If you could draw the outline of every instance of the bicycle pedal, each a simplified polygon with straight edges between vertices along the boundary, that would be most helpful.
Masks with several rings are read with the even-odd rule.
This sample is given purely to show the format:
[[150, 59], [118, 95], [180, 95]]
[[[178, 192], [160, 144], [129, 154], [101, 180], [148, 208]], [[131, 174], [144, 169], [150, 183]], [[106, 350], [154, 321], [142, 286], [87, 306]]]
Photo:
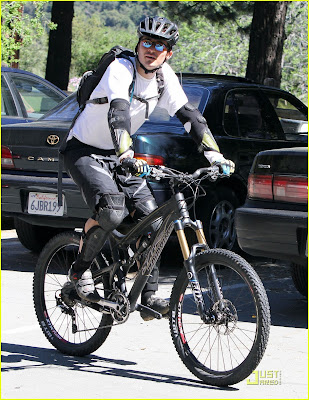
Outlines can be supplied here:
[[137, 304], [135, 309], [138, 311], [143, 311], [157, 319], [161, 319], [163, 317], [162, 314], [156, 311], [151, 308], [141, 304]]

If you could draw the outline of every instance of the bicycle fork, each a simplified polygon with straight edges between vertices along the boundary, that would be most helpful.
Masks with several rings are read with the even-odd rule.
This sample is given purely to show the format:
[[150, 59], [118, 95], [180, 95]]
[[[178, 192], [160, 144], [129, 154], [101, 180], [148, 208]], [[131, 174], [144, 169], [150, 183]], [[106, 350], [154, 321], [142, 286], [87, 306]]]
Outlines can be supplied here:
[[[207, 311], [198, 277], [196, 272], [195, 265], [196, 255], [198, 251], [206, 250], [209, 249], [204, 233], [201, 221], [197, 219], [195, 222], [190, 219], [188, 209], [182, 193], [177, 193], [176, 198], [178, 205], [178, 209], [182, 218], [174, 221], [174, 226], [181, 249], [184, 260], [184, 266], [185, 266], [195, 302], [196, 303], [198, 312], [203, 322], [208, 323], [213, 319], [213, 316], [209, 309]], [[214, 303], [218, 302], [220, 304], [223, 297], [222, 292], [214, 265], [210, 265], [209, 270], [208, 279]], [[193, 245], [190, 251], [186, 236], [184, 230], [187, 226], [195, 231], [198, 243]]]

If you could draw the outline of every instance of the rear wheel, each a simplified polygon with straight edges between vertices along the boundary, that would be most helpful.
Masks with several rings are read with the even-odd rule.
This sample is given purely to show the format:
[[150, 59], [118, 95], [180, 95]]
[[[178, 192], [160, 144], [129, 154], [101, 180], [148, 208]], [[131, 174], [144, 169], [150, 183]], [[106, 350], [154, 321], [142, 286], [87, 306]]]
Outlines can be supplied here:
[[[84, 302], [79, 300], [73, 286], [68, 279], [68, 271], [72, 263], [76, 258], [79, 246], [80, 236], [73, 232], [65, 232], [54, 237], [44, 248], [38, 260], [34, 275], [33, 286], [33, 297], [36, 314], [43, 333], [52, 345], [60, 351], [69, 355], [80, 356], [92, 353], [102, 345], [110, 332], [113, 320], [110, 314], [103, 314]], [[108, 282], [102, 281], [96, 286], [102, 297], [107, 293]], [[98, 263], [96, 259], [92, 263], [92, 269], [98, 268]]]
[[[200, 316], [193, 295], [186, 271], [182, 269], [174, 285], [171, 297], [170, 327], [175, 347], [180, 357], [189, 370], [196, 376], [208, 384], [219, 386], [225, 386], [237, 383], [249, 376], [259, 363], [265, 351], [268, 339], [270, 326], [270, 312], [267, 296], [262, 283], [255, 271], [244, 259], [232, 252], [220, 249], [213, 249], [196, 256], [196, 270], [208, 317], [207, 322], [203, 321]], [[223, 299], [219, 302], [214, 300], [213, 289], [210, 278], [210, 269], [211, 265], [215, 267]]]
[[307, 266], [294, 263], [292, 263], [291, 266], [291, 274], [293, 282], [297, 290], [304, 296], [308, 297], [308, 268]]

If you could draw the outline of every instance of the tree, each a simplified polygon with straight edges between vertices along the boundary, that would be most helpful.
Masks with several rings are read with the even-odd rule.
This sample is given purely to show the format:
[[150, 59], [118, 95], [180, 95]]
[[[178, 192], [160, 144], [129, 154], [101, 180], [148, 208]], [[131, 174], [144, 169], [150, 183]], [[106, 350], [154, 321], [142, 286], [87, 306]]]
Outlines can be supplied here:
[[57, 25], [57, 30], [50, 31], [49, 40], [49, 46], [47, 59], [46, 72], [45, 78], [50, 81], [63, 90], [67, 90], [69, 79], [69, 75], [71, 59], [72, 26], [72, 22], [74, 14], [74, 1], [53, 1], [51, 21]]
[[246, 77], [260, 83], [267, 83], [280, 88], [281, 78], [282, 64], [283, 48], [286, 37], [284, 28], [287, 10], [289, 1], [255, 1], [250, 36], [249, 54], [247, 66]]
[[1, 2], [1, 58], [2, 62], [13, 67], [18, 67], [20, 52], [23, 46], [31, 45], [35, 37], [36, 38], [44, 33], [44, 28], [47, 24], [51, 30], [55, 29], [55, 25], [46, 22], [45, 16], [42, 10], [44, 3], [34, 1], [29, 3], [32, 3], [34, 10], [34, 15], [31, 17], [23, 12], [24, 2], [14, 1], [9, 2]]
[[202, 15], [214, 22], [223, 23], [229, 20], [237, 21], [240, 14], [251, 12], [253, 7], [253, 14], [250, 32], [250, 41], [246, 76], [256, 82], [263, 83], [266, 78], [273, 78], [268, 81], [279, 88], [281, 80], [282, 56], [285, 37], [284, 26], [288, 4], [290, 2], [284, 1], [278, 1], [271, 2], [267, 1], [245, 2], [203, 2], [199, 1], [195, 2], [154, 2], [175, 19], [175, 15], [182, 21], [190, 21], [198, 15]]

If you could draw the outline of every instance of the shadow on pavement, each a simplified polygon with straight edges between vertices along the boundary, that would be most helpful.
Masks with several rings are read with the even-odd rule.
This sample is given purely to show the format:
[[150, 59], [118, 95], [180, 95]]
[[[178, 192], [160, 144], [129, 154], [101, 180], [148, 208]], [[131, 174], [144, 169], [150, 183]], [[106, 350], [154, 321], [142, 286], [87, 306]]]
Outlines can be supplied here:
[[[2, 372], [22, 370], [34, 368], [45, 365], [49, 367], [53, 365], [56, 367], [62, 366], [72, 370], [77, 370], [89, 373], [95, 373], [137, 380], [145, 380], [160, 383], [164, 383], [195, 388], [205, 388], [226, 391], [234, 391], [239, 389], [230, 387], [222, 388], [209, 386], [198, 380], [192, 379], [187, 379], [173, 375], [169, 375], [125, 368], [129, 366], [138, 365], [134, 362], [118, 359], [109, 359], [91, 355], [83, 357], [76, 357], [65, 355], [55, 350], [15, 344], [2, 343], [1, 349], [2, 353], [1, 361], [7, 365], [2, 368]], [[31, 362], [26, 366], [18, 366], [21, 361]], [[120, 368], [122, 365], [124, 368]]]

